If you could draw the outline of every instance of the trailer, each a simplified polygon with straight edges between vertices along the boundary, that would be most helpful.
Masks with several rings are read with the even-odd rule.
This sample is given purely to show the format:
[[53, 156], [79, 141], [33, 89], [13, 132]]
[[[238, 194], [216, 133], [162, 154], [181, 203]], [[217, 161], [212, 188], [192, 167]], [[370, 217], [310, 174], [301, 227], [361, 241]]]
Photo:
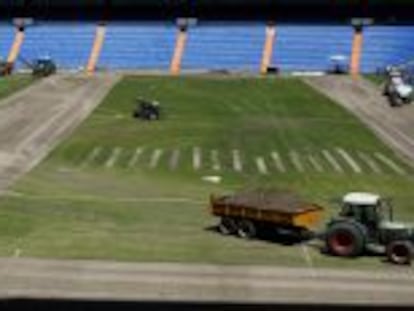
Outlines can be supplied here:
[[218, 196], [211, 195], [210, 200], [210, 211], [212, 215], [221, 218], [217, 227], [219, 232], [225, 235], [230, 235], [234, 234], [247, 239], [251, 239], [262, 233], [266, 234], [271, 232], [285, 233], [305, 238], [312, 235], [312, 229], [316, 227], [322, 218], [323, 212], [323, 208], [316, 204], [305, 202], [298, 197], [291, 193], [267, 191], [245, 191], [230, 195]]

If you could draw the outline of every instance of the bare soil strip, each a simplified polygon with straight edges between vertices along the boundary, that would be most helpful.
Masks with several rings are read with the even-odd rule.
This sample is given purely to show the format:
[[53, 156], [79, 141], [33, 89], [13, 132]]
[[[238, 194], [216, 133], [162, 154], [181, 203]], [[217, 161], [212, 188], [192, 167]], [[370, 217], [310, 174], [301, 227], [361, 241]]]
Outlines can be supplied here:
[[228, 301], [245, 303], [252, 302], [309, 303], [327, 304], [328, 303], [343, 304], [380, 305], [388, 304], [409, 305], [414, 304], [414, 280], [409, 268], [373, 272], [314, 268], [291, 268], [283, 267], [214, 265], [179, 263], [125, 263], [77, 260], [43, 260], [23, 258], [2, 258], [0, 262], [0, 279], [8, 281], [0, 283], [0, 297], [5, 298], [27, 297], [36, 298], [119, 299], [169, 301], [179, 300], [184, 301]]
[[341, 156], [350, 167], [353, 171], [354, 173], [358, 173], [358, 174], [362, 173], [362, 169], [348, 152], [341, 148], [336, 148], [337, 153]]
[[143, 148], [142, 147], [138, 147], [135, 151], [128, 164], [128, 167], [134, 167], [138, 161], [140, 157], [143, 152]]
[[255, 159], [258, 171], [260, 174], [267, 175], [268, 173], [268, 171], [266, 163], [263, 157], [256, 157], [256, 159]]
[[152, 154], [151, 157], [149, 165], [150, 168], [153, 169], [157, 167], [160, 159], [163, 153], [163, 150], [161, 149], [155, 149]]
[[358, 156], [367, 164], [372, 171], [373, 172], [377, 174], [382, 174], [383, 172], [381, 168], [374, 160], [371, 156], [367, 154], [362, 152], [358, 152]]
[[328, 150], [323, 150], [322, 153], [325, 158], [330, 164], [335, 171], [339, 173], [343, 173], [344, 172], [342, 168], [333, 156]]
[[180, 155], [180, 151], [179, 149], [175, 149], [171, 154], [170, 158], [169, 165], [170, 170], [175, 170], [177, 168], [179, 161]]
[[4, 192], [12, 183], [35, 166], [63, 139], [69, 135], [91, 112], [103, 99], [115, 83], [119, 80], [120, 76], [112, 74], [98, 74], [91, 77], [87, 77], [81, 74], [77, 75], [70, 75], [61, 74], [43, 79], [24, 90], [13, 95], [3, 100], [0, 105], [0, 152], [12, 155], [11, 160], [4, 166], [0, 166], [0, 193]]
[[383, 97], [381, 89], [363, 78], [353, 79], [347, 76], [327, 76], [323, 77], [316, 77], [303, 79], [306, 83], [325, 94], [352, 112], [363, 122], [374, 131], [377, 135], [381, 139], [397, 152], [406, 163], [412, 166], [414, 165], [414, 105], [410, 105], [399, 108], [392, 108], [385, 97]]
[[285, 167], [279, 154], [277, 151], [273, 151], [271, 154], [271, 156], [274, 162], [275, 166], [278, 171], [282, 173], [286, 172], [286, 167]]
[[240, 151], [236, 149], [232, 151], [233, 159], [233, 168], [236, 172], [240, 172], [244, 170], [243, 169], [240, 155]]
[[105, 163], [105, 167], [108, 168], [112, 168], [116, 163], [122, 152], [122, 148], [118, 147], [115, 147], [112, 151], [112, 152], [110, 156]]
[[211, 157], [212, 169], [215, 171], [219, 171], [221, 170], [221, 166], [220, 164], [218, 150], [211, 150]]
[[396, 173], [400, 175], [404, 175], [405, 173], [404, 169], [403, 169], [399, 166], [393, 161], [384, 155], [380, 153], [375, 153], [376, 158], [377, 158], [391, 169]]

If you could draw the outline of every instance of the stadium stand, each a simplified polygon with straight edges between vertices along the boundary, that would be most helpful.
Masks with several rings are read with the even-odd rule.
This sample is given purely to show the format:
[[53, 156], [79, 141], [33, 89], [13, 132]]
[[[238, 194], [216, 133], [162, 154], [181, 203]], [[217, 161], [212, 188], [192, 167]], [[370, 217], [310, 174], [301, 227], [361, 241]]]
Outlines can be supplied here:
[[323, 25], [319, 26], [307, 25], [278, 25], [273, 56], [273, 64], [277, 66], [281, 71], [292, 71], [296, 70], [315, 71], [325, 71], [329, 69], [330, 61], [330, 57], [334, 55], [343, 55], [349, 58], [351, 54], [353, 32], [353, 28], [349, 26], [335, 26]]
[[243, 23], [221, 22], [206, 22], [189, 28], [187, 45], [184, 54], [182, 62], [182, 69], [198, 69], [221, 70], [225, 69], [234, 70], [242, 70], [259, 72], [265, 36], [265, 23], [253, 23], [247, 22]]
[[14, 40], [15, 30], [13, 26], [9, 23], [0, 23], [0, 56], [3, 60], [7, 60], [10, 50]]
[[[25, 31], [25, 39], [20, 53], [21, 57], [29, 61], [40, 57], [49, 56], [57, 63], [58, 67], [67, 69], [72, 68], [84, 68], [89, 57], [94, 39], [96, 24], [85, 22], [80, 23], [70, 22], [39, 22], [34, 25], [27, 27]], [[22, 62], [18, 62], [16, 66], [23, 66]]]
[[414, 59], [414, 26], [369, 26], [364, 29], [364, 34], [362, 54], [362, 61], [361, 65], [362, 71], [366, 73], [370, 72], [374, 72], [378, 69], [384, 68], [386, 65], [395, 64], [400, 64]]
[[113, 69], [159, 69], [168, 70], [174, 50], [176, 35], [176, 27], [173, 23], [159, 22], [144, 22], [140, 23], [128, 22], [115, 22], [107, 25], [106, 37], [103, 45], [98, 67]]

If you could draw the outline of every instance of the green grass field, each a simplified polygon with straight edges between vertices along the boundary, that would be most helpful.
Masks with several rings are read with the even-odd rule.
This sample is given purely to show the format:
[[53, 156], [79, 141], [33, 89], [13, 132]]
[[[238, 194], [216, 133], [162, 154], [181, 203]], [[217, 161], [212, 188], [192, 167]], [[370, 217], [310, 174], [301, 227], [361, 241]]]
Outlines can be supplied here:
[[0, 80], [0, 99], [6, 97], [19, 90], [25, 87], [26, 87], [33, 82], [33, 78], [32, 77], [28, 75], [24, 75], [16, 74], [17, 75], [13, 75], [5, 77], [1, 77]]
[[[21, 251], [21, 256], [112, 259], [131, 261], [167, 261], [245, 264], [305, 265], [304, 248], [299, 246], [286, 246], [263, 241], [246, 241], [231, 237], [224, 237], [210, 230], [217, 220], [208, 214], [207, 206], [210, 193], [221, 193], [247, 187], [270, 187], [295, 191], [307, 199], [327, 206], [327, 215], [335, 212], [330, 200], [351, 190], [372, 191], [394, 197], [398, 217], [414, 222], [412, 171], [355, 118], [325, 97], [315, 92], [298, 79], [127, 77], [115, 88], [87, 121], [40, 165], [17, 183], [10, 194], [0, 200], [0, 256], [9, 256]], [[163, 118], [158, 122], [148, 123], [134, 120], [131, 115], [137, 95], [162, 102]], [[308, 247], [314, 266], [365, 267], [382, 267], [380, 260], [366, 257], [354, 260], [337, 259], [320, 255], [318, 248]], [[201, 180], [205, 175], [218, 175], [223, 178], [221, 184], [212, 184]], [[274, 159], [276, 152], [281, 159], [283, 170]], [[391, 166], [380, 159], [391, 161]]]

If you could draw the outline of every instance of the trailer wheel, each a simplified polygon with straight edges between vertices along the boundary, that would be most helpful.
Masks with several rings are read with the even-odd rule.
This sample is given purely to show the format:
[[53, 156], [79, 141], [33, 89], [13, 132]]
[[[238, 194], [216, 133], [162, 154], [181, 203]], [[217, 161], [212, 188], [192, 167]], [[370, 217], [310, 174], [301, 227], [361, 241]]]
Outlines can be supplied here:
[[251, 239], [255, 237], [257, 233], [257, 229], [255, 225], [252, 221], [248, 220], [240, 220], [238, 224], [238, 226], [237, 233], [239, 237], [246, 239]]
[[406, 265], [410, 264], [414, 253], [413, 246], [411, 242], [409, 241], [394, 241], [390, 243], [389, 243], [386, 248], [386, 254], [389, 261], [395, 264]]
[[354, 225], [350, 223], [338, 223], [329, 228], [326, 237], [326, 245], [328, 250], [332, 255], [344, 257], [353, 257], [361, 255], [363, 251], [365, 244], [365, 240], [363, 234], [359, 228]]
[[229, 217], [222, 217], [218, 226], [218, 230], [221, 234], [226, 235], [231, 235], [236, 233], [237, 231], [237, 226], [236, 222], [233, 218]]

